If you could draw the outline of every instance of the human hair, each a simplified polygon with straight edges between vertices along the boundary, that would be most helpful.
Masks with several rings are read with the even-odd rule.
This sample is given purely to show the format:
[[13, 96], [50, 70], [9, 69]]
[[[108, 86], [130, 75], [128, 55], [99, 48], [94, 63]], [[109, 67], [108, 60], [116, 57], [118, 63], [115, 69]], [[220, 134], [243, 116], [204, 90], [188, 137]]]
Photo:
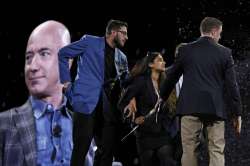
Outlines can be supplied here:
[[[134, 66], [131, 71], [131, 77], [134, 78], [142, 75], [146, 75], [150, 76], [151, 74], [151, 67], [150, 69], [149, 64], [154, 62], [155, 58], [159, 55], [161, 55], [161, 53], [159, 52], [148, 52], [146, 56], [142, 59], [138, 60]], [[158, 82], [160, 86], [160, 82], [161, 83], [164, 78], [165, 80], [165, 73], [163, 72], [161, 72], [160, 75]]]
[[[150, 78], [151, 73], [151, 69], [149, 66], [150, 63], [154, 63], [153, 62], [158, 55], [162, 55], [161, 54], [160, 52], [148, 52], [146, 56], [142, 59], [138, 60], [132, 69], [130, 75], [131, 73], [131, 80], [139, 76], [149, 76]], [[162, 109], [165, 111], [167, 111], [169, 116], [172, 117], [175, 115], [177, 98], [175, 89], [174, 88], [169, 97], [169, 98], [164, 101]], [[158, 82], [159, 87], [165, 79], [166, 77], [166, 76], [165, 72], [161, 72], [160, 75]]]
[[201, 21], [200, 28], [200, 32], [203, 33], [209, 33], [213, 30], [212, 29], [216, 28], [216, 29], [220, 28], [221, 25], [222, 27], [222, 21], [219, 20], [219, 19], [212, 17], [206, 17]]
[[128, 24], [126, 22], [118, 20], [114, 20], [112, 19], [108, 21], [106, 28], [106, 33], [107, 35], [111, 34], [112, 29], [113, 30], [117, 30], [116, 31], [120, 29], [121, 27], [126, 26], [124, 27], [128, 28]]

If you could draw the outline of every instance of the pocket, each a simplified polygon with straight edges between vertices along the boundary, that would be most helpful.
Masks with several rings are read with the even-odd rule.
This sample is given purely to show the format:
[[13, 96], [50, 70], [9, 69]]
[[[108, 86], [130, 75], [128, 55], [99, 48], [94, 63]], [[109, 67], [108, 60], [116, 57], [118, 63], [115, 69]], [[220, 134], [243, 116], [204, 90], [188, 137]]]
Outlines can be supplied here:
[[46, 137], [41, 136], [37, 138], [37, 150], [40, 151], [46, 150], [48, 145], [48, 142]]
[[37, 147], [37, 163], [49, 163], [50, 161], [50, 157], [46, 157], [49, 156], [50, 156], [51, 148], [53, 148], [53, 147], [49, 141], [47, 137], [42, 136], [38, 136], [37, 139], [37, 143], [36, 141]]

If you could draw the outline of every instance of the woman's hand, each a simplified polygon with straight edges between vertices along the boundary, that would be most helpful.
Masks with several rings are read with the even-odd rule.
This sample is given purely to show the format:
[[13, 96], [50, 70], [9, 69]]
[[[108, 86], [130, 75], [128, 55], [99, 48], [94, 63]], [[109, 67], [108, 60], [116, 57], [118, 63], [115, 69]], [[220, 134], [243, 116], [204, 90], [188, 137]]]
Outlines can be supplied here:
[[145, 117], [144, 116], [140, 116], [136, 118], [135, 121], [136, 124], [139, 125], [143, 124], [145, 120]]

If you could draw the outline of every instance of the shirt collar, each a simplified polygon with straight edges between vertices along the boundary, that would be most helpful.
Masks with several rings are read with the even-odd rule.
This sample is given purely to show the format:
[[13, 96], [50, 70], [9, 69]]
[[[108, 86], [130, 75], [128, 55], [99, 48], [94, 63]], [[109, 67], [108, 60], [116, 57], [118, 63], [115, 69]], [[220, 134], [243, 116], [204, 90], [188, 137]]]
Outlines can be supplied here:
[[[30, 100], [32, 107], [32, 108], [34, 112], [34, 117], [37, 119], [41, 118], [47, 111], [52, 111], [53, 113], [54, 109], [52, 105], [53, 104], [48, 103], [33, 96], [30, 96], [29, 100]], [[60, 110], [64, 116], [65, 116], [71, 119], [71, 116], [66, 107], [67, 99], [64, 95], [63, 98], [63, 102], [57, 110]]]

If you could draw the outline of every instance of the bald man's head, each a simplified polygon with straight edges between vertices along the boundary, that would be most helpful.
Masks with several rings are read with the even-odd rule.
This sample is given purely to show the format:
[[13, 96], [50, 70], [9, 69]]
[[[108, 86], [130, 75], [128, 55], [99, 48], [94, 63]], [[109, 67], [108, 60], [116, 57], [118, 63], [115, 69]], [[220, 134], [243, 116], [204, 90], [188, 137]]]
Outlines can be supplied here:
[[66, 26], [61, 23], [56, 21], [50, 20], [51, 21], [47, 21], [41, 24], [34, 29], [31, 34], [28, 41], [28, 45], [32, 42], [38, 38], [39, 40], [39, 36], [45, 36], [47, 35], [53, 38], [54, 42], [58, 44], [58, 47], [62, 47], [69, 44], [71, 40], [70, 38], [70, 34]]
[[58, 52], [61, 48], [70, 43], [70, 35], [68, 29], [61, 23], [54, 21], [46, 21], [35, 28], [31, 34], [28, 41], [26, 50], [25, 71], [25, 81], [31, 95], [39, 97], [45, 97], [57, 93], [60, 86], [59, 76], [58, 57]]

